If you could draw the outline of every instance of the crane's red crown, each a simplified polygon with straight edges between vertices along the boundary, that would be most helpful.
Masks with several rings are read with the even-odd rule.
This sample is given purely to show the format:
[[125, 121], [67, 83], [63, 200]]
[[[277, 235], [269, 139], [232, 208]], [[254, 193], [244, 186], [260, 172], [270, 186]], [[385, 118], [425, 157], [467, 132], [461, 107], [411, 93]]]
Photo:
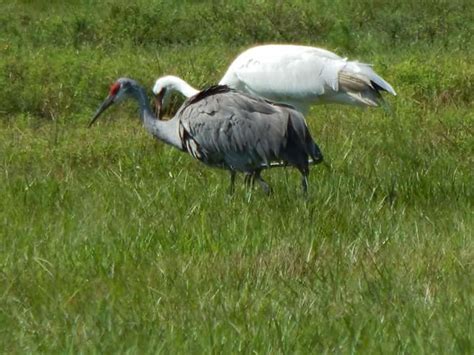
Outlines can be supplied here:
[[117, 94], [120, 88], [121, 84], [118, 82], [116, 82], [111, 85], [109, 94], [112, 96]]

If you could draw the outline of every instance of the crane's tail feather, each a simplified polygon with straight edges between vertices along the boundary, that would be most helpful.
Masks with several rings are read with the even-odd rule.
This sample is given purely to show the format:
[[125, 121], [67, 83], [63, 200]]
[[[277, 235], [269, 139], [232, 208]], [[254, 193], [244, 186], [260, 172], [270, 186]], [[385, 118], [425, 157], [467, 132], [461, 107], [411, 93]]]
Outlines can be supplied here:
[[371, 65], [365, 63], [361, 63], [353, 61], [347, 62], [346, 66], [340, 71], [346, 73], [350, 75], [355, 75], [362, 78], [376, 90], [381, 91], [385, 91], [395, 96], [397, 95], [395, 91], [391, 85], [381, 77], [373, 70]]
[[356, 62], [348, 62], [346, 66], [340, 71], [338, 76], [339, 86], [339, 90], [344, 92], [355, 102], [365, 106], [383, 106], [384, 101], [380, 92], [385, 91], [395, 96], [396, 96], [396, 93], [392, 86], [382, 78], [374, 72], [370, 65]]
[[323, 161], [323, 156], [318, 146], [313, 139], [303, 116], [300, 112], [294, 110], [293, 114], [289, 113], [288, 120], [287, 131], [289, 134], [295, 145], [299, 145], [310, 158], [315, 162], [319, 162]]

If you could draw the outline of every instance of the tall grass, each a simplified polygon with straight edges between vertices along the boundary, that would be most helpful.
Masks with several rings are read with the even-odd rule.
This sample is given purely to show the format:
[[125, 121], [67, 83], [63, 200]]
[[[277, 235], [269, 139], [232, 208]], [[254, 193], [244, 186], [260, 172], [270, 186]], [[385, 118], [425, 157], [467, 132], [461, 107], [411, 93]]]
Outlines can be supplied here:
[[[0, 254], [0, 345], [4, 352], [250, 352], [473, 353], [473, 177], [473, 125], [472, 6], [469, 1], [390, 2], [378, 1], [215, 2], [171, 1], [111, 2], [3, 1], [0, 22]], [[288, 168], [264, 172], [275, 193], [267, 198], [261, 190], [245, 190], [241, 178], [234, 196], [227, 195], [228, 173], [211, 169], [151, 139], [139, 124], [133, 102], [110, 111], [93, 130], [85, 127], [93, 111], [106, 95], [108, 85], [119, 76], [131, 76], [150, 88], [157, 76], [176, 73], [200, 88], [218, 81], [234, 56], [252, 44], [277, 42], [302, 43], [324, 47], [351, 58], [373, 63], [376, 71], [393, 84], [399, 95], [388, 99], [392, 112], [335, 106], [313, 108], [308, 117], [309, 125], [331, 168], [313, 167], [308, 200], [301, 196], [298, 173]]]

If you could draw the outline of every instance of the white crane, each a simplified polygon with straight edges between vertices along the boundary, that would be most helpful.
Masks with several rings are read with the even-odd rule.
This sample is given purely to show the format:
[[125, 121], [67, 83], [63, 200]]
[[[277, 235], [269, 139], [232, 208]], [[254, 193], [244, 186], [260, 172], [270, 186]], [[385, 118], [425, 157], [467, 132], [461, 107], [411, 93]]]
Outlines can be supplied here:
[[[229, 170], [231, 174], [231, 192], [233, 189], [236, 172], [246, 173], [250, 181], [257, 180], [266, 192], [270, 193], [270, 188], [260, 175], [262, 169], [270, 167], [272, 162], [280, 162], [294, 166], [301, 172], [303, 189], [306, 193], [309, 173], [308, 157], [312, 158], [313, 163], [319, 163], [323, 159], [319, 148], [313, 140], [302, 114], [294, 109], [285, 105], [270, 103], [262, 99], [238, 92], [225, 86], [214, 86], [193, 96], [184, 103], [172, 119], [163, 121], [153, 115], [148, 102], [145, 90], [136, 81], [126, 78], [120, 78], [112, 85], [108, 96], [98, 109], [90, 122], [89, 127], [111, 105], [129, 97], [138, 101], [142, 120], [146, 129], [156, 138], [182, 151], [186, 151], [195, 158], [208, 165]], [[157, 93], [157, 106], [159, 111], [166, 88]]]
[[[353, 61], [349, 61], [327, 50], [314, 47], [294, 45], [263, 45], [248, 49], [239, 55], [232, 63], [219, 83], [241, 91], [265, 98], [272, 101], [286, 103], [296, 107], [301, 113], [306, 113], [312, 104], [339, 103], [360, 106], [379, 106], [383, 99], [380, 92], [385, 91], [393, 95], [397, 95], [392, 86], [374, 72], [370, 65]], [[175, 76], [165, 76], [157, 80], [152, 91], [159, 93], [163, 88], [167, 88], [167, 95], [172, 91], [177, 91], [187, 97], [195, 95], [198, 91], [183, 80]], [[168, 101], [165, 96], [165, 106]]]

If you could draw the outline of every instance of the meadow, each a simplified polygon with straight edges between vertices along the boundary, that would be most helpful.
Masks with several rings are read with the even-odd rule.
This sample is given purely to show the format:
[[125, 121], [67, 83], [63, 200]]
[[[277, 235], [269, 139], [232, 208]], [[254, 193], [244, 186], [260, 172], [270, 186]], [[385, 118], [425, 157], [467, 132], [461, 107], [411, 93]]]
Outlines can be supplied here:
[[[0, 34], [0, 352], [5, 353], [461, 353], [474, 353], [474, 240], [473, 236], [474, 90], [474, 7], [471, 0], [395, 1], [168, 1], [0, 1]], [[172, 73], [201, 88], [217, 82], [235, 56], [246, 48], [261, 43], [297, 43], [326, 48], [348, 58], [373, 63], [376, 71], [393, 85], [399, 96], [385, 98], [391, 109], [363, 109], [334, 105], [313, 107], [306, 120], [329, 165], [311, 167], [309, 198], [302, 197], [297, 170], [275, 169], [263, 173], [275, 192], [268, 197], [260, 189], [247, 190], [238, 176], [235, 194], [228, 195], [228, 172], [210, 168], [150, 137], [140, 123], [135, 102], [126, 103], [108, 111], [98, 124], [88, 130], [87, 124], [114, 80], [127, 75], [151, 89], [156, 77]], [[183, 101], [175, 97], [170, 112]]]

